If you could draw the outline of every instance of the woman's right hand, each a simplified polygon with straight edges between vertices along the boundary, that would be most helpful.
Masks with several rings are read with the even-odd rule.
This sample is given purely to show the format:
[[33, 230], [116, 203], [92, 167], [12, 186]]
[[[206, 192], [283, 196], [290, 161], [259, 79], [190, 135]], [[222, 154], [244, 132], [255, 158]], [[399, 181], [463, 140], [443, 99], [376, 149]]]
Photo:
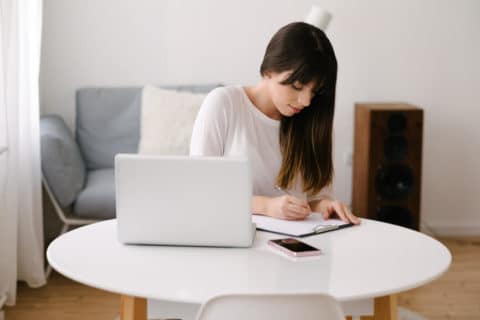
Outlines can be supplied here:
[[290, 195], [284, 195], [279, 197], [269, 198], [267, 202], [267, 215], [275, 218], [289, 220], [303, 220], [311, 214], [311, 209], [307, 201]]

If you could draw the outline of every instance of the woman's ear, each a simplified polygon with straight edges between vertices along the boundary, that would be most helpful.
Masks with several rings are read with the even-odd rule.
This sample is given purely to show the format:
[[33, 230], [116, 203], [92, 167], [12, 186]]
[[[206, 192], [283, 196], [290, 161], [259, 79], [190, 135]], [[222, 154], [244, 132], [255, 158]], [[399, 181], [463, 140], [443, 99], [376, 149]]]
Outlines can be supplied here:
[[270, 71], [265, 71], [263, 77], [265, 79], [271, 79], [272, 77], [272, 75]]

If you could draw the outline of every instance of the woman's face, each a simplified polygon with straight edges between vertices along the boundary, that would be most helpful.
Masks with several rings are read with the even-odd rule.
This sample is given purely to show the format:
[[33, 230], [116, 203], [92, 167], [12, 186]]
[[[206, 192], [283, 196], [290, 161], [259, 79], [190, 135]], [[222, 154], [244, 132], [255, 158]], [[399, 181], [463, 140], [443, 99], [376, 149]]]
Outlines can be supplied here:
[[300, 82], [286, 85], [280, 83], [287, 79], [293, 71], [285, 71], [283, 72], [279, 73], [269, 72], [264, 78], [267, 84], [271, 99], [280, 114], [287, 117], [292, 116], [302, 111], [305, 107], [309, 106], [314, 94], [314, 85], [313, 81], [303, 86]]

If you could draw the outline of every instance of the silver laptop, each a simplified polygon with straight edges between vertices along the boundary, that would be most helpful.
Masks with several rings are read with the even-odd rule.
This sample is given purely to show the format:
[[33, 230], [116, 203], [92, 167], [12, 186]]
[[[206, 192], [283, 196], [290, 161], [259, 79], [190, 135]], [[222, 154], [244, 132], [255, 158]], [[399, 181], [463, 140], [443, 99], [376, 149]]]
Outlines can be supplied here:
[[252, 183], [249, 163], [247, 158], [169, 156], [160, 156], [129, 154], [119, 154], [115, 158], [116, 211], [118, 228], [118, 238], [122, 243], [133, 244], [245, 247], [251, 246], [255, 232], [251, 217]]

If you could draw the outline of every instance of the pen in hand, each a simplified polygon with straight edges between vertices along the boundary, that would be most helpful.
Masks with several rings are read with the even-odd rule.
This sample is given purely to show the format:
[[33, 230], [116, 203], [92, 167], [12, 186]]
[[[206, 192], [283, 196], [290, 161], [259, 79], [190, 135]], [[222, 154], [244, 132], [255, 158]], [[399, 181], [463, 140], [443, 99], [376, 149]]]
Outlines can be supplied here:
[[293, 195], [293, 194], [277, 185], [275, 185], [274, 188], [279, 191], [285, 193], [285, 194], [290, 196], [287, 201], [288, 201], [288, 206], [290, 211], [293, 212], [297, 212], [296, 217], [292, 219], [294, 220], [302, 220], [309, 216], [311, 213], [311, 209], [307, 201], [303, 199], [297, 197]]
[[280, 186], [276, 185], [275, 184], [274, 188], [279, 191], [282, 192], [283, 192], [288, 195], [290, 195], [292, 194], [288, 191], [281, 188]]

